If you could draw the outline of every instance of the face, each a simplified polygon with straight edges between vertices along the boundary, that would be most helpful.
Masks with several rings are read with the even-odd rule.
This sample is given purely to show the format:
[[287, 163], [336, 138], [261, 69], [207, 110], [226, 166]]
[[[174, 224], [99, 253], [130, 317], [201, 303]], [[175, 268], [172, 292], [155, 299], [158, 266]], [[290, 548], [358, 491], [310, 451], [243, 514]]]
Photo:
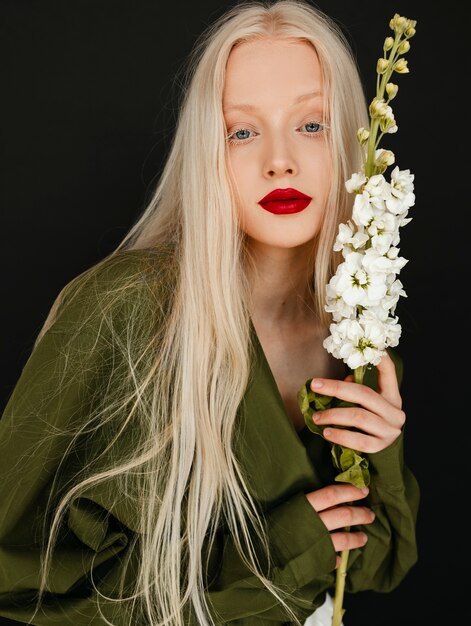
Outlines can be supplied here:
[[[245, 42], [233, 48], [228, 59], [223, 96], [223, 109], [227, 132], [227, 158], [232, 181], [238, 193], [238, 209], [240, 225], [252, 243], [256, 242], [278, 248], [293, 248], [313, 240], [319, 232], [330, 183], [330, 157], [323, 119], [322, 75], [318, 57], [313, 47], [307, 43], [267, 39], [262, 41]], [[271, 192], [275, 193], [274, 199], [259, 203]]]

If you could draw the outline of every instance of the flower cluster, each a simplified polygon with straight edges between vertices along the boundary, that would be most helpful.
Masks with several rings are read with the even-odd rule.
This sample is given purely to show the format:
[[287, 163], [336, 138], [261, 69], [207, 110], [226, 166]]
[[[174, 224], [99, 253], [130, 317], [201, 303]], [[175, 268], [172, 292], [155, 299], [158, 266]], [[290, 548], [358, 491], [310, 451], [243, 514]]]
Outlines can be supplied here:
[[378, 59], [376, 94], [369, 107], [370, 129], [360, 128], [357, 133], [357, 139], [363, 151], [363, 163], [361, 172], [353, 174], [345, 184], [348, 192], [356, 194], [351, 219], [345, 224], [340, 224], [333, 250], [341, 251], [344, 259], [326, 287], [326, 311], [332, 314], [331, 334], [325, 339], [324, 346], [329, 353], [345, 362], [358, 375], [354, 379], [361, 382], [363, 368], [369, 364], [377, 365], [388, 346], [398, 345], [401, 330], [395, 310], [399, 297], [406, 295], [398, 275], [407, 260], [399, 255], [399, 229], [411, 220], [406, 215], [415, 202], [413, 177], [409, 170], [401, 170], [396, 166], [387, 182], [383, 172], [396, 161], [393, 151], [377, 148], [384, 134], [396, 133], [398, 129], [390, 102], [397, 95], [398, 87], [389, 80], [393, 73], [404, 74], [409, 72], [407, 61], [401, 56], [410, 50], [409, 40], [415, 33], [416, 21], [395, 14], [389, 24], [395, 35], [384, 40], [382, 57]]
[[395, 166], [389, 183], [381, 173], [367, 178], [365, 174], [354, 174], [346, 183], [347, 190], [356, 194], [351, 219], [345, 224], [340, 224], [334, 250], [341, 251], [344, 259], [327, 285], [326, 310], [332, 314], [333, 322], [330, 327], [330, 335], [324, 340], [324, 347], [337, 358], [342, 359], [352, 369], [369, 364], [377, 365], [387, 346], [397, 346], [401, 332], [395, 310], [399, 297], [406, 295], [401, 282], [397, 276], [407, 260], [399, 255], [400, 227], [409, 222], [408, 211], [415, 201], [413, 190], [413, 176], [409, 170], [401, 171]]

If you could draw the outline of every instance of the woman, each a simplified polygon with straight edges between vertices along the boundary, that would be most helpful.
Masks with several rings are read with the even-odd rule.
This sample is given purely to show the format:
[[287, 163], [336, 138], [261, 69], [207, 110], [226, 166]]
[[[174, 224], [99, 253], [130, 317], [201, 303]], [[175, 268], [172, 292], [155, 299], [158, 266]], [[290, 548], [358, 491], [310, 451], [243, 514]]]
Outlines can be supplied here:
[[[195, 46], [177, 128], [167, 163], [149, 206], [114, 252], [68, 284], [57, 297], [0, 421], [1, 513], [0, 615], [40, 625], [231, 624], [245, 625], [323, 623], [318, 609], [330, 598], [340, 551], [350, 549], [347, 591], [389, 591], [398, 585], [416, 561], [415, 525], [419, 488], [403, 460], [403, 414], [399, 390], [400, 362], [386, 353], [377, 367], [377, 385], [355, 384], [341, 365], [321, 347], [330, 321], [324, 309], [324, 287], [338, 263], [331, 251], [339, 223], [347, 220], [352, 206], [343, 183], [360, 165], [355, 131], [366, 122], [366, 107], [357, 69], [342, 35], [329, 19], [305, 1], [239, 3], [207, 29]], [[309, 433], [295, 398], [300, 385], [313, 377], [323, 391], [363, 407], [328, 411], [325, 440]], [[368, 453], [372, 479], [369, 490], [335, 482], [330, 453], [332, 441]]]

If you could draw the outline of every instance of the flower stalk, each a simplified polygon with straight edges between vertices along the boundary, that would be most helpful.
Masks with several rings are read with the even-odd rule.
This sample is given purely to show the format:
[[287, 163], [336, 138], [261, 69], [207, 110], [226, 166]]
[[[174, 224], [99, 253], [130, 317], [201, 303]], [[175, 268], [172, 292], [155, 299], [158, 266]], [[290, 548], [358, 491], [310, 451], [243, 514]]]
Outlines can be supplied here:
[[[355, 194], [351, 221], [340, 225], [333, 249], [342, 253], [343, 259], [327, 285], [325, 310], [332, 315], [330, 334], [324, 341], [324, 348], [335, 357], [343, 360], [353, 373], [354, 382], [362, 385], [366, 370], [379, 363], [387, 348], [398, 345], [401, 329], [395, 311], [399, 296], [407, 296], [397, 275], [408, 260], [399, 255], [399, 228], [410, 221], [407, 215], [415, 200], [413, 183], [414, 177], [409, 170], [400, 170], [396, 165], [388, 182], [383, 174], [396, 161], [393, 151], [378, 148], [383, 135], [395, 133], [398, 129], [390, 103], [397, 95], [398, 86], [390, 80], [394, 73], [403, 74], [410, 72], [404, 56], [410, 49], [409, 39], [415, 34], [416, 21], [395, 14], [389, 24], [394, 36], [386, 37], [383, 46], [383, 56], [377, 60], [376, 93], [369, 107], [369, 129], [359, 128], [357, 138], [362, 154], [362, 169], [345, 182], [347, 192]], [[334, 480], [353, 484], [358, 487], [368, 487], [370, 480], [367, 458], [357, 451], [332, 443], [331, 448], [333, 465], [339, 471]], [[324, 427], [316, 425], [312, 418], [314, 412], [332, 407], [351, 406], [349, 402], [312, 392], [309, 379], [298, 392], [298, 402], [308, 428], [322, 437]], [[336, 576], [332, 626], [341, 626], [344, 613], [343, 602], [347, 574], [349, 551], [345, 550], [341, 554]]]
[[337, 569], [336, 576], [335, 592], [334, 601], [332, 621], [332, 626], [341, 626], [343, 616], [345, 612], [342, 601], [338, 599], [343, 599], [344, 595], [347, 572], [347, 567], [349, 555], [349, 550], [343, 550], [341, 553], [340, 563]]

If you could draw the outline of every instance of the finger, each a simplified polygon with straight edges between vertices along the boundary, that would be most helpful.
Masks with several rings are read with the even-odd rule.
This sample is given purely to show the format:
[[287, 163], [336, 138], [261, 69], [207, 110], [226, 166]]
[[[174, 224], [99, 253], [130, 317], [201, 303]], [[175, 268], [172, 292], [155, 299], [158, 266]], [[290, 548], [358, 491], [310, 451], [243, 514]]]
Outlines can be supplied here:
[[359, 488], [351, 484], [345, 483], [327, 486], [309, 493], [305, 494], [309, 502], [317, 512], [333, 507], [365, 498], [368, 493], [368, 488]]
[[384, 449], [394, 442], [399, 435], [400, 429], [391, 430], [386, 434], [380, 437], [376, 437], [347, 429], [333, 428], [329, 426], [323, 430], [323, 437], [331, 443], [335, 443], [341, 446], [353, 449], [365, 453], [374, 453]]
[[396, 433], [396, 429], [389, 425], [383, 418], [360, 407], [340, 407], [314, 412], [312, 417], [314, 422], [318, 425], [335, 425], [355, 428], [375, 437], [382, 437], [393, 432]]
[[386, 400], [399, 409], [402, 407], [402, 399], [400, 394], [395, 365], [387, 351], [386, 351], [377, 366], [378, 378], [378, 391]]
[[[364, 433], [372, 437], [374, 437], [388, 444], [393, 442], [398, 437], [401, 430], [401, 424], [393, 425], [388, 422], [381, 417], [360, 407], [340, 407], [333, 409], [327, 409], [324, 411], [317, 411], [313, 414], [312, 418], [315, 424], [319, 426], [343, 426], [356, 429], [352, 431], [348, 431], [337, 429], [333, 434], [334, 438], [338, 436], [348, 436], [360, 433]], [[352, 448], [366, 452], [373, 452], [373, 450], [366, 450], [363, 448], [358, 448], [356, 443], [350, 442], [349, 444], [336, 441], [334, 442]], [[323, 431], [323, 435], [331, 441], [332, 433]], [[355, 440], [362, 441], [361, 437]]]
[[344, 528], [373, 523], [375, 516], [372, 510], [363, 506], [342, 506], [326, 510], [319, 513], [319, 516], [329, 531]]
[[336, 552], [340, 552], [344, 550], [349, 550], [362, 547], [366, 544], [368, 540], [368, 536], [362, 530], [357, 532], [335, 532], [330, 535]]
[[392, 404], [379, 393], [375, 391], [366, 385], [333, 379], [319, 378], [314, 378], [311, 382], [311, 388], [315, 391], [319, 391], [323, 394], [332, 396], [361, 406], [385, 419], [395, 426], [401, 425], [402, 426], [405, 420], [405, 415], [398, 407]]

